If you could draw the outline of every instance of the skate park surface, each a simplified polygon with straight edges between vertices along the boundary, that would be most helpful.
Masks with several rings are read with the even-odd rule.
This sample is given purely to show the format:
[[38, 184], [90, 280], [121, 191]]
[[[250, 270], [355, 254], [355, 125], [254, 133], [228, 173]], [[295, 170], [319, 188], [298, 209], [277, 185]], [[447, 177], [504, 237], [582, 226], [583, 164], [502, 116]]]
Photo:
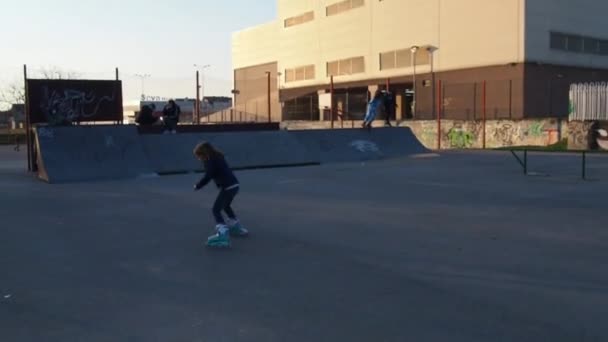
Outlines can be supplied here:
[[529, 341], [608, 341], [606, 322], [608, 315], [608, 232], [607, 228], [608, 158], [604, 155], [590, 155], [588, 162], [589, 181], [579, 180], [580, 157], [576, 155], [529, 155], [530, 170], [549, 173], [549, 177], [526, 177], [509, 152], [451, 152], [368, 162], [352, 162], [293, 168], [237, 171], [243, 186], [234, 206], [252, 236], [245, 240], [234, 240], [230, 251], [213, 251], [202, 247], [213, 226], [210, 209], [217, 191], [212, 185], [195, 194], [191, 188], [200, 175], [191, 174], [142, 179], [49, 185], [24, 173], [25, 156], [9, 147], [0, 147], [0, 205], [1, 211], [0, 270], [0, 336], [2, 341]]

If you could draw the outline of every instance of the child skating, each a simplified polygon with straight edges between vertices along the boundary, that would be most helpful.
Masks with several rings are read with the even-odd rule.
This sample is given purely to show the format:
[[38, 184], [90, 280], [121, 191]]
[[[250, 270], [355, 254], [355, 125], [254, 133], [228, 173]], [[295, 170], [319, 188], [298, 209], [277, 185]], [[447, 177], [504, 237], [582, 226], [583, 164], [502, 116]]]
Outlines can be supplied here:
[[[249, 234], [248, 230], [241, 225], [231, 206], [232, 203], [239, 190], [240, 186], [238, 180], [230, 168], [225, 159], [223, 154], [207, 142], [201, 142], [193, 150], [195, 157], [204, 163], [205, 175], [194, 187], [195, 191], [200, 190], [212, 180], [214, 181], [220, 190], [213, 206], [212, 212], [216, 223], [216, 233], [210, 236], [207, 241], [207, 246], [221, 248], [230, 247], [230, 236], [236, 236], [243, 237]], [[228, 221], [224, 220], [222, 210], [228, 217]]]

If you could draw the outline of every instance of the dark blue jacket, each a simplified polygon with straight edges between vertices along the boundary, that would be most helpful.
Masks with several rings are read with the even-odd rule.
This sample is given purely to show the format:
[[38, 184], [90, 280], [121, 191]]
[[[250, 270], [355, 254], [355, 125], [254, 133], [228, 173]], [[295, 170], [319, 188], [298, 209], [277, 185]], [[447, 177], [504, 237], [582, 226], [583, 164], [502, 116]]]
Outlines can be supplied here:
[[214, 181], [218, 188], [223, 189], [239, 184], [238, 180], [228, 165], [224, 158], [220, 156], [216, 156], [204, 161], [205, 175], [197, 184], [197, 188], [201, 188], [208, 184], [212, 180]]

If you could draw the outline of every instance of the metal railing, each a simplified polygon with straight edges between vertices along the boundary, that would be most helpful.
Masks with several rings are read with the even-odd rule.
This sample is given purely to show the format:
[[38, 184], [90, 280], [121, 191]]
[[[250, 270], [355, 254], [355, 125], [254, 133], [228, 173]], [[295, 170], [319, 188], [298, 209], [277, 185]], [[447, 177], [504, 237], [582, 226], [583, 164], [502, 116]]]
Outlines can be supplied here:
[[601, 83], [583, 83], [573, 84], [570, 86], [569, 97], [570, 102], [569, 115], [569, 119], [572, 121], [591, 121], [595, 120], [602, 121], [608, 121], [608, 84], [603, 82]]
[[213, 113], [203, 113], [200, 120], [200, 123], [253, 123], [268, 122], [268, 116], [261, 114], [256, 114], [237, 110], [233, 108], [221, 110]]

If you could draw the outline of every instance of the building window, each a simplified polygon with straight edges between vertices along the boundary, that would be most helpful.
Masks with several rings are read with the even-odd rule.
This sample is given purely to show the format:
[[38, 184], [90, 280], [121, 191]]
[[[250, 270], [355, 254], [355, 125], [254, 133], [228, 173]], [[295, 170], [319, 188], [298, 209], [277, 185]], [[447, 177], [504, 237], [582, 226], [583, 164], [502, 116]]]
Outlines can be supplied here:
[[284, 26], [285, 28], [294, 26], [306, 23], [314, 20], [314, 13], [315, 12], [311, 11], [300, 15], [288, 18], [284, 20]]
[[599, 54], [599, 48], [600, 42], [598, 39], [590, 38], [584, 38], [583, 41], [583, 52], [587, 54]]
[[550, 45], [551, 49], [562, 50], [567, 50], [567, 37], [565, 34], [557, 33], [551, 33], [550, 41]]
[[347, 0], [335, 3], [326, 7], [326, 16], [331, 16], [339, 14], [356, 8], [363, 7], [365, 4], [365, 0]]
[[[385, 52], [380, 54], [380, 70], [387, 70], [399, 68], [406, 68], [412, 66], [412, 53], [410, 49], [403, 49], [399, 50]], [[426, 49], [421, 49], [416, 52], [416, 65], [426, 65], [430, 64], [430, 54]]]
[[311, 80], [315, 79], [315, 65], [308, 65], [289, 69], [285, 69], [285, 81], [286, 83], [298, 81]]
[[608, 56], [608, 40], [585, 36], [555, 32], [550, 32], [550, 49], [578, 53]]
[[584, 52], [583, 51], [583, 38], [579, 36], [569, 35], [567, 38], [567, 47], [568, 51], [580, 53]]
[[364, 57], [355, 57], [353, 58], [345, 59], [336, 61], [328, 62], [327, 65], [327, 76], [336, 76], [356, 74], [365, 72], [365, 61]]
[[608, 40], [600, 40], [599, 43], [599, 54], [603, 56], [608, 56]]
[[418, 65], [430, 65], [431, 61], [431, 55], [429, 51], [425, 49], [419, 49], [415, 55], [415, 64]]
[[412, 65], [412, 58], [411, 60], [412, 55], [411, 51], [408, 49], [404, 49], [400, 50], [394, 51], [396, 60], [395, 67], [396, 68], [402, 68], [411, 67]]
[[396, 68], [396, 55], [395, 51], [390, 52], [380, 53], [380, 70], [385, 70], [392, 69]]

